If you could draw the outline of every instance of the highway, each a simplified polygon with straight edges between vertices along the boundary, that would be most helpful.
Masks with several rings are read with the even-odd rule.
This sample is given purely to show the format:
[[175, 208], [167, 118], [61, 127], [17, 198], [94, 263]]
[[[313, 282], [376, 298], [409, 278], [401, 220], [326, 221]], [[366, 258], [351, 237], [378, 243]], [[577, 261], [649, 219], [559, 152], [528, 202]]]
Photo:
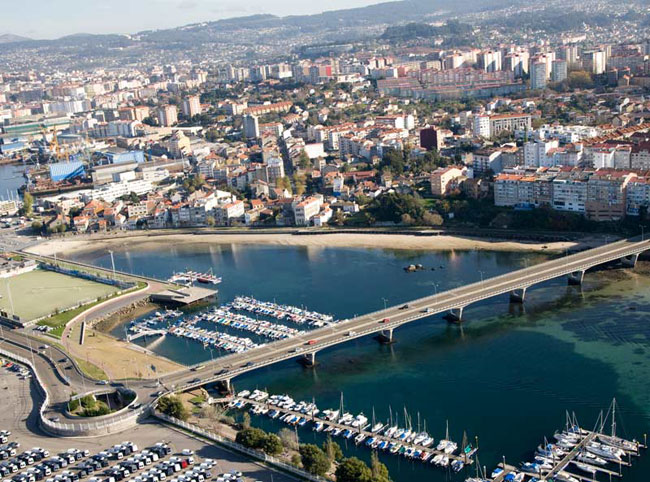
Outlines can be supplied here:
[[[148, 380], [118, 382], [137, 392], [140, 403], [153, 401], [163, 394], [178, 390], [187, 389], [218, 381], [228, 381], [241, 374], [286, 360], [307, 355], [314, 356], [319, 351], [358, 338], [383, 332], [391, 334], [393, 330], [407, 323], [453, 310], [459, 310], [475, 302], [517, 290], [523, 290], [536, 284], [562, 276], [571, 275], [580, 282], [586, 270], [602, 264], [630, 257], [628, 264], [632, 267], [638, 254], [650, 249], [650, 241], [633, 239], [620, 241], [542, 263], [502, 275], [411, 301], [407, 303], [370, 313], [311, 331], [301, 336], [277, 341], [243, 353], [230, 355], [203, 363], [201, 367], [187, 368], [161, 377], [160, 382]], [[47, 385], [51, 398], [60, 402], [67, 400], [72, 389], [79, 393], [97, 388], [87, 386], [95, 382], [82, 376], [76, 369], [76, 365], [64, 353], [57, 350], [56, 357], [66, 358], [64, 365], [73, 367], [64, 371], [69, 378], [69, 386], [60, 376], [61, 367], [48, 362], [45, 354], [39, 354], [37, 362], [37, 369]], [[13, 346], [22, 357], [30, 358], [24, 335], [4, 330], [7, 341], [2, 344], [7, 350]]]

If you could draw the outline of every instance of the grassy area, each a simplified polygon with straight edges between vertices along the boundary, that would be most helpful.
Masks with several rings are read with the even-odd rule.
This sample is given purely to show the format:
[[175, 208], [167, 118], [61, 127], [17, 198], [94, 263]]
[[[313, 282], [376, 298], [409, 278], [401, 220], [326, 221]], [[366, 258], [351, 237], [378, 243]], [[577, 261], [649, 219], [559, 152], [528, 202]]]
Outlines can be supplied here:
[[44, 270], [36, 269], [36, 270], [0, 280], [0, 309], [18, 316], [25, 322], [57, 312], [62, 312], [80, 303], [93, 301], [99, 297], [104, 297], [119, 291], [117, 287], [84, 279]]
[[75, 361], [83, 372], [83, 373], [92, 378], [99, 380], [108, 380], [108, 376], [103, 370], [92, 363], [88, 362], [85, 360], [75, 357]]
[[83, 305], [79, 307], [56, 314], [38, 322], [38, 325], [44, 325], [52, 328], [48, 334], [57, 338], [61, 338], [66, 325], [71, 320], [80, 314], [99, 304], [121, 295], [142, 289], [147, 286], [145, 282], [139, 282], [137, 286], [128, 290], [123, 293], [114, 293], [106, 298]]
[[205, 397], [201, 396], [196, 396], [190, 399], [189, 400], [190, 403], [197, 405], [204, 403], [206, 401]]

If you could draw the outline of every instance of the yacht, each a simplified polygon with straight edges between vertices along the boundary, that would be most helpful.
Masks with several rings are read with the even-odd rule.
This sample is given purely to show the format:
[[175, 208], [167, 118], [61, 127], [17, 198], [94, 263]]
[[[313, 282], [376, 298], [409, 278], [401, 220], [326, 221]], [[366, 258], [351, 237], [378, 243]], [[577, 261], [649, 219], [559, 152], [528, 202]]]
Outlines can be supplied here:
[[575, 461], [573, 461], [577, 468], [583, 471], [589, 473], [595, 476], [598, 470], [597, 468], [588, 464]]

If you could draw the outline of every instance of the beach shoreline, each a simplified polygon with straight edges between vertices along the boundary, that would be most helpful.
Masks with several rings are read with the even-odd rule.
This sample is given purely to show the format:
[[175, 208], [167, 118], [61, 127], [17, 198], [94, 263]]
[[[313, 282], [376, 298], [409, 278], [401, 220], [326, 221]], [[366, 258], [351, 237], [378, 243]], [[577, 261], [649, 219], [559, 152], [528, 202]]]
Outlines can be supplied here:
[[212, 233], [200, 232], [194, 233], [136, 234], [125, 236], [89, 236], [49, 240], [24, 250], [28, 253], [46, 256], [76, 255], [95, 251], [129, 249], [154, 249], [159, 246], [181, 246], [215, 244], [261, 245], [276, 246], [352, 248], [438, 251], [465, 250], [556, 253], [581, 247], [592, 247], [603, 243], [596, 237], [573, 241], [551, 242], [535, 242], [506, 240], [494, 238], [486, 238], [444, 235], [426, 236], [415, 234], [393, 233], [330, 233], [296, 234], [286, 231], [275, 233]]

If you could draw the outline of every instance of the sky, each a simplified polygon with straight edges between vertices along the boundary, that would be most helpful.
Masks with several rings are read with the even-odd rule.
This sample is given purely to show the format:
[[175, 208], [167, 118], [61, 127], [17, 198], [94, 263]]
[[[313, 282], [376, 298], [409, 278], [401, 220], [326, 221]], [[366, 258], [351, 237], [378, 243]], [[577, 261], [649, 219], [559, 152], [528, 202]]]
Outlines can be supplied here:
[[197, 0], [1, 0], [0, 6], [0, 34], [20, 35], [36, 39], [49, 39], [76, 33], [132, 33], [143, 30], [174, 27], [197, 22], [257, 14], [273, 14], [281, 16], [299, 14], [311, 14], [329, 10], [358, 7], [378, 3], [383, 0]]

